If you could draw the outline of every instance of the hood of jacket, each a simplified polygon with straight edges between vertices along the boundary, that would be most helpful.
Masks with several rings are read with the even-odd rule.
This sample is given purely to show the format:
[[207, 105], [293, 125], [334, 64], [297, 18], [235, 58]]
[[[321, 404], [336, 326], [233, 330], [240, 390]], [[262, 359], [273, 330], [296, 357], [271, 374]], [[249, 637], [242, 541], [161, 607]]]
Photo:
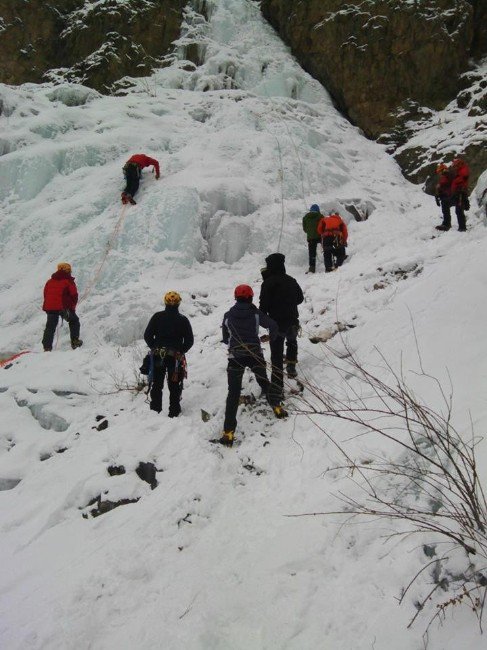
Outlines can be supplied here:
[[285, 256], [280, 253], [275, 253], [270, 255], [265, 259], [266, 263], [266, 268], [269, 275], [276, 275], [274, 274], [284, 275], [286, 274], [285, 263]]
[[61, 280], [74, 280], [70, 273], [67, 272], [62, 270], [59, 270], [52, 274], [51, 279], [60, 281]]

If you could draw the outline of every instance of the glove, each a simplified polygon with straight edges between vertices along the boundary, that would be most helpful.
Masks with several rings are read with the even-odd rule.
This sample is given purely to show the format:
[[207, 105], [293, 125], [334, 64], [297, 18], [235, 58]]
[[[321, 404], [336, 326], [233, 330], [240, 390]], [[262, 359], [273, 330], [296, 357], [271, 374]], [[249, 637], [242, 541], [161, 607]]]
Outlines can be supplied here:
[[441, 203], [440, 199], [438, 195], [435, 196], [436, 205], [439, 206], [441, 205]]
[[156, 174], [155, 178], [157, 181], [160, 177], [160, 175], [158, 174]]
[[267, 334], [260, 336], [260, 341], [264, 343], [269, 342], [270, 340], [270, 336]]
[[68, 322], [69, 322], [70, 318], [70, 310], [68, 309], [63, 309], [61, 313], [61, 315], [62, 319]]

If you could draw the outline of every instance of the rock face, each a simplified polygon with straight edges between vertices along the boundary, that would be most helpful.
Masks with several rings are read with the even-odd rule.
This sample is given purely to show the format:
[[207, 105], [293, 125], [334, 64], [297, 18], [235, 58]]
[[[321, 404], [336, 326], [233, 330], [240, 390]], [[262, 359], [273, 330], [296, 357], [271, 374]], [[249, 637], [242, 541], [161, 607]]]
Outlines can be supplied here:
[[[408, 151], [407, 142], [415, 123], [419, 124], [455, 99], [468, 85], [465, 75], [472, 57], [480, 58], [487, 53], [487, 2], [483, 0], [361, 0], [346, 2], [339, 0], [262, 0], [262, 13], [286, 41], [301, 64], [328, 89], [339, 109], [369, 137], [379, 138], [389, 146], [391, 153], [402, 147], [398, 159], [407, 176], [417, 181], [425, 181], [432, 168], [418, 163], [418, 148]], [[479, 151], [469, 150], [470, 155], [474, 157], [474, 181], [482, 170], [482, 157]], [[478, 148], [486, 148], [484, 140]], [[479, 110], [469, 106], [468, 111]]]
[[455, 94], [459, 86], [458, 80], [460, 73], [466, 69], [473, 38], [473, 9], [469, 2], [445, 0], [412, 2], [380, 0], [365, 0], [348, 4], [340, 0], [310, 0], [306, 2], [291, 0], [263, 0], [262, 7], [264, 14], [289, 44], [306, 69], [326, 86], [341, 109], [372, 138], [376, 137], [394, 125], [394, 113], [404, 101], [412, 99], [423, 105], [439, 107]]
[[57, 0], [47, 3], [37, 0], [25, 0], [15, 3], [10, 0], [0, 0], [0, 45], [2, 53], [2, 64], [0, 68], [0, 82], [11, 84], [59, 79], [79, 82], [103, 92], [109, 90], [114, 82], [127, 75], [135, 76], [146, 75], [170, 49], [173, 41], [179, 36], [185, 2], [181, 0], [104, 0], [94, 3], [83, 0]]

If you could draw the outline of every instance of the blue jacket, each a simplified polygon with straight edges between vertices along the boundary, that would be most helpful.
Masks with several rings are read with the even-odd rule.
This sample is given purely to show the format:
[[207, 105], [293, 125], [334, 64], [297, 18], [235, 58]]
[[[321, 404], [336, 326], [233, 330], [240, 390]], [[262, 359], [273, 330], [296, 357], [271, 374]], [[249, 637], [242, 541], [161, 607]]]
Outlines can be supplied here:
[[278, 328], [275, 321], [258, 309], [253, 303], [242, 302], [238, 302], [224, 315], [222, 327], [223, 342], [229, 345], [229, 350], [230, 356], [243, 356], [261, 351], [259, 335], [259, 326], [269, 330], [271, 340], [275, 339], [278, 333]]

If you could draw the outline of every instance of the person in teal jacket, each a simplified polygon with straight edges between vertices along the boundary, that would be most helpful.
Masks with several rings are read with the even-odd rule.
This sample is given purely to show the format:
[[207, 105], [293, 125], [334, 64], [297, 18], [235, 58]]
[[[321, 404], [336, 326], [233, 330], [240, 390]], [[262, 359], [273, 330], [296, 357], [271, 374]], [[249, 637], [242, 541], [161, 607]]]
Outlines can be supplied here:
[[316, 269], [316, 263], [317, 247], [320, 242], [320, 236], [317, 231], [317, 227], [323, 215], [320, 212], [320, 207], [316, 204], [312, 204], [309, 211], [303, 218], [302, 223], [303, 229], [307, 236], [309, 257], [309, 268], [308, 273], [315, 273]]

